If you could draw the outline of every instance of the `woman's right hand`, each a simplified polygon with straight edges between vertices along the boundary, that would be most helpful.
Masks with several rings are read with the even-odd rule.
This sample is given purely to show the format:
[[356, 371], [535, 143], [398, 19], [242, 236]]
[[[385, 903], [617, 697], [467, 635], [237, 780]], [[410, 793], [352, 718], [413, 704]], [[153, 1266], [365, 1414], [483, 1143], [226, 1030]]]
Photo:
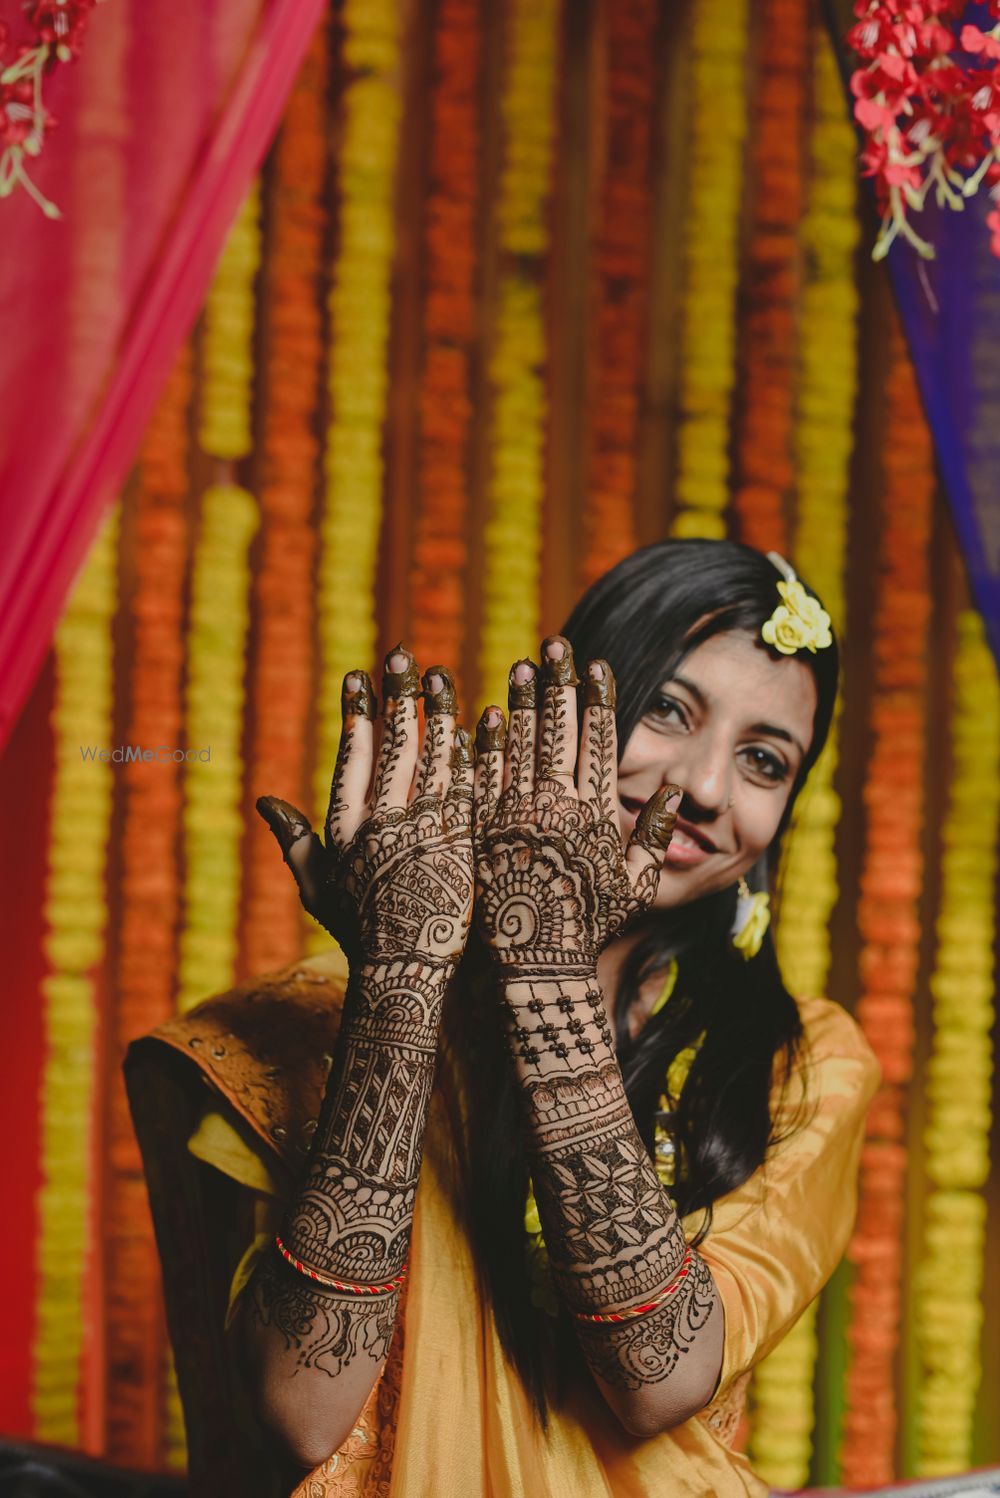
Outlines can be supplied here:
[[271, 795], [258, 798], [256, 808], [270, 827], [297, 882], [303, 905], [340, 944], [351, 964], [418, 959], [451, 971], [464, 949], [470, 923], [473, 894], [472, 812], [472, 754], [469, 736], [457, 724], [455, 691], [447, 669], [436, 666], [424, 674], [425, 726], [419, 745], [416, 699], [422, 685], [413, 657], [400, 646], [386, 658], [380, 740], [376, 754], [374, 740], [375, 698], [370, 678], [364, 671], [349, 672], [343, 687], [343, 724], [323, 842], [297, 807]]

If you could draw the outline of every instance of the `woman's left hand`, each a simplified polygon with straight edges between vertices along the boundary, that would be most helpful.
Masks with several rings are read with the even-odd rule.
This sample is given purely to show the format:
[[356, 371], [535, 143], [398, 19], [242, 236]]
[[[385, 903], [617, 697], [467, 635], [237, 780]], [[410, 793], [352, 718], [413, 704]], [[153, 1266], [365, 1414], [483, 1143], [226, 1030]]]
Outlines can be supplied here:
[[477, 918], [482, 937], [497, 962], [509, 977], [593, 974], [600, 953], [630, 919], [650, 907], [657, 891], [663, 853], [669, 843], [682, 792], [673, 785], [662, 786], [641, 811], [626, 849], [618, 824], [615, 683], [606, 661], [589, 662], [584, 678], [582, 731], [578, 750], [576, 678], [571, 647], [562, 636], [543, 642], [541, 671], [525, 660], [511, 669], [509, 734], [500, 708], [487, 708], [479, 721], [474, 789], [474, 826]]

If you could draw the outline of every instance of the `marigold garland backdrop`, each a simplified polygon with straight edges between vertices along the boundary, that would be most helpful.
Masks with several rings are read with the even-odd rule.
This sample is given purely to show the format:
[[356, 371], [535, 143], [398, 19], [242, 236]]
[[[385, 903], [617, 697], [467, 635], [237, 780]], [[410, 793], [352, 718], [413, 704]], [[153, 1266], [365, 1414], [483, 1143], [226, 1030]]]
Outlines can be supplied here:
[[[185, 1451], [145, 1192], [119, 1073], [128, 1040], [213, 990], [322, 946], [252, 805], [262, 792], [322, 808], [339, 727], [339, 677], [353, 665], [371, 669], [398, 638], [455, 667], [469, 720], [504, 691], [507, 664], [560, 624], [581, 587], [633, 547], [668, 535], [729, 535], [784, 552], [821, 594], [845, 645], [844, 702], [787, 846], [776, 924], [781, 963], [798, 992], [825, 991], [857, 1015], [884, 1067], [863, 1150], [860, 1215], [848, 1256], [819, 1302], [756, 1374], [743, 1444], [774, 1487], [874, 1483], [1000, 1461], [1000, 1202], [989, 1164], [997, 1148], [992, 1067], [1000, 721], [996, 668], [967, 588], [887, 270], [870, 259], [880, 220], [860, 177], [849, 101], [818, 3], [775, 0], [336, 0], [310, 42], [269, 155], [245, 193], [198, 321], [175, 355], [129, 477], [79, 569], [46, 660], [0, 759], [0, 806], [8, 869], [0, 926], [9, 963], [9, 1055], [0, 1122], [17, 1147], [4, 1184], [6, 1323], [0, 1351], [0, 1433], [52, 1442], [149, 1470], [183, 1469]], [[122, 262], [128, 176], [111, 125], [129, 65], [130, 0], [108, 0], [89, 15], [84, 45], [101, 51], [102, 173], [73, 191], [102, 197], [62, 247], [68, 306], [86, 334], [96, 287]], [[1000, 401], [986, 346], [972, 337], [968, 373], [979, 423]], [[134, 743], [154, 758], [118, 765], [96, 752]]]

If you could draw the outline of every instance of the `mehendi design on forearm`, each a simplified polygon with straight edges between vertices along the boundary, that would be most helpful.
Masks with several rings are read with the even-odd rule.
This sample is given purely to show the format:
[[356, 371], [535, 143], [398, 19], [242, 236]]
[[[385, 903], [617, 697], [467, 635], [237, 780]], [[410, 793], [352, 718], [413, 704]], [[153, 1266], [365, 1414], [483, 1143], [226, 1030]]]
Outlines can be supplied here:
[[[513, 694], [506, 788], [494, 800], [485, 775], [477, 779], [475, 830], [476, 906], [479, 926], [499, 976], [507, 1040], [526, 1106], [531, 1144], [533, 1189], [557, 1286], [581, 1326], [581, 1345], [599, 1379], [620, 1391], [667, 1380], [715, 1304], [712, 1280], [700, 1258], [692, 1270], [684, 1233], [637, 1131], [621, 1078], [597, 972], [598, 955], [654, 899], [682, 792], [674, 785], [661, 786], [639, 818], [639, 837], [623, 848], [614, 793], [616, 750], [614, 677], [606, 661], [590, 662], [585, 679], [583, 739], [577, 746], [574, 688], [578, 685], [569, 641], [554, 636], [542, 645], [540, 716]], [[519, 759], [526, 754], [538, 726], [538, 775], [522, 774]], [[650, 857], [635, 856], [635, 844]]]
[[[434, 1071], [443, 997], [466, 944], [473, 896], [472, 757], [469, 735], [454, 725], [458, 701], [448, 669], [434, 666], [423, 678], [427, 712], [422, 756], [414, 762], [419, 676], [413, 657], [399, 645], [386, 659], [382, 732], [371, 795], [367, 789], [372, 740], [373, 692], [364, 672], [349, 673], [344, 688], [345, 725], [332, 785], [325, 847], [298, 810], [272, 796], [258, 799], [258, 808], [277, 834], [286, 862], [298, 837], [311, 836], [307, 864], [292, 865], [306, 907], [338, 941], [349, 958], [350, 978], [325, 1094], [296, 1194], [287, 1209], [279, 1234], [253, 1273], [249, 1301], [256, 1326], [277, 1328], [297, 1364], [336, 1376], [361, 1353], [378, 1362], [385, 1354], [400, 1294], [393, 1284], [405, 1269]], [[283, 1354], [265, 1346], [265, 1362], [281, 1370]]]
[[[580, 1314], [626, 1311], [641, 1304], [670, 1284], [688, 1251], [682, 1228], [635, 1127], [614, 1054], [606, 1016], [596, 983], [574, 979], [519, 975], [503, 985], [508, 1039], [522, 1085], [532, 1143], [532, 1181], [555, 1281], [570, 1310]], [[690, 1267], [674, 1294], [650, 1311], [623, 1322], [577, 1323], [582, 1348], [594, 1372], [611, 1387], [629, 1391], [668, 1380], [716, 1306], [714, 1286], [704, 1261], [692, 1250]], [[523, 1031], [545, 1026], [545, 1043]]]
[[[315, 1270], [358, 1284], [379, 1284], [397, 1275], [406, 1261], [432, 1083], [444, 985], [441, 975], [419, 960], [386, 964], [367, 964], [352, 974], [329, 1080], [300, 1187], [281, 1229], [282, 1240], [294, 1256]], [[343, 1294], [304, 1278], [272, 1251], [254, 1282], [253, 1310], [259, 1322], [282, 1330], [288, 1347], [299, 1348], [301, 1363], [335, 1374], [361, 1350], [377, 1359], [384, 1355], [398, 1298], [394, 1292], [373, 1302]]]
[[580, 1343], [591, 1369], [611, 1387], [630, 1390], [661, 1383], [670, 1378], [687, 1354], [695, 1349], [698, 1336], [711, 1316], [719, 1314], [715, 1287], [707, 1266], [696, 1250], [692, 1255], [691, 1270], [676, 1295], [645, 1316], [610, 1324], [578, 1323]]
[[282, 1336], [287, 1349], [297, 1349], [296, 1363], [303, 1368], [316, 1368], [334, 1378], [361, 1353], [380, 1363], [387, 1354], [399, 1301], [398, 1291], [375, 1300], [343, 1296], [316, 1286], [287, 1264], [272, 1243], [263, 1255], [250, 1287], [251, 1316], [262, 1327], [274, 1327]]

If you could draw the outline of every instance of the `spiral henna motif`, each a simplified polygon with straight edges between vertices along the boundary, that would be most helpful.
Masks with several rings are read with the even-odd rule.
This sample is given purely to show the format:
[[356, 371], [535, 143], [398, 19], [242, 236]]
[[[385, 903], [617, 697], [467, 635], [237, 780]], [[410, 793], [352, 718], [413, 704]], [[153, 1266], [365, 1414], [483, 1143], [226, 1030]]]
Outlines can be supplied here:
[[619, 828], [609, 815], [597, 815], [590, 804], [571, 798], [559, 780], [540, 779], [532, 796], [514, 796], [506, 792], [500, 798], [496, 814], [478, 838], [476, 854], [476, 892], [479, 926], [494, 957], [501, 965], [550, 971], [592, 969], [601, 950], [617, 935], [630, 918], [648, 906], [656, 892], [660, 870], [654, 864], [633, 889], [625, 863]]

